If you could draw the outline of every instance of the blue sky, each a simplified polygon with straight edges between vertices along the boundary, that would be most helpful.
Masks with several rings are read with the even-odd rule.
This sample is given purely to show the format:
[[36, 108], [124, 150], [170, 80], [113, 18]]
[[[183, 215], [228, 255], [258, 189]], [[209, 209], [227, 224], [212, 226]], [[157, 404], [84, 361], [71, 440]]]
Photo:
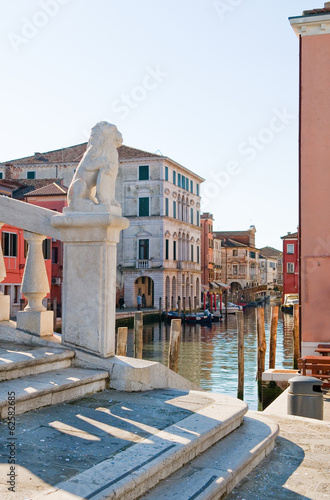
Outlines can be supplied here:
[[323, 6], [309, 1], [221, 0], [20, 0], [12, 2], [2, 0], [0, 25], [2, 70], [1, 75], [1, 137], [0, 162], [84, 142], [91, 127], [101, 119], [117, 124], [127, 145], [168, 156], [206, 179], [203, 190], [203, 210], [213, 212], [216, 230], [244, 230], [253, 224], [257, 227], [256, 246], [270, 245], [281, 249], [280, 236], [296, 230], [298, 219], [298, 83], [299, 53], [298, 42], [287, 17], [299, 15], [304, 10]]

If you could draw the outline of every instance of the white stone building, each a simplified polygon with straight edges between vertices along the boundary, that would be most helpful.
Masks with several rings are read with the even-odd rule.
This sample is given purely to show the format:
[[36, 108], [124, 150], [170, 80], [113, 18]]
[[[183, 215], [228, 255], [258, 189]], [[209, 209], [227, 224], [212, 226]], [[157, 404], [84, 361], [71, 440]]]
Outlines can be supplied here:
[[282, 285], [283, 281], [282, 274], [282, 252], [272, 247], [267, 246], [260, 249], [259, 261], [260, 273], [260, 284], [263, 285], [265, 284], [270, 285]]
[[[204, 179], [168, 158], [125, 146], [119, 147], [119, 170], [116, 187], [116, 196], [122, 207], [123, 215], [129, 219], [130, 227], [121, 233], [121, 239], [117, 248], [117, 293], [123, 293], [127, 307], [135, 306], [138, 293], [145, 296], [146, 305], [158, 308], [160, 297], [164, 308], [166, 296], [169, 305], [178, 303], [178, 298], [189, 307], [189, 299], [192, 307], [196, 296], [197, 305], [200, 305], [201, 279], [200, 185]], [[44, 153], [36, 153], [32, 156], [0, 164], [0, 173], [4, 179], [47, 179], [62, 178], [65, 186], [69, 185], [79, 162], [86, 149], [87, 143]]]

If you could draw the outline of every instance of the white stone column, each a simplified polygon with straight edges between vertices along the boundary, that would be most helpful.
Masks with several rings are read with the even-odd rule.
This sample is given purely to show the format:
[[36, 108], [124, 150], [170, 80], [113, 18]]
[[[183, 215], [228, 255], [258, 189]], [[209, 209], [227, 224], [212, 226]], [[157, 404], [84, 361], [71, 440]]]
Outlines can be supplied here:
[[[1, 291], [0, 293], [0, 321], [8, 321], [10, 318], [10, 296], [8, 295], [4, 295]], [[2, 246], [0, 242], [0, 282], [2, 282], [6, 276], [6, 272], [4, 260], [3, 255]], [[0, 228], [5, 224], [1, 223], [0, 223]]]
[[43, 298], [49, 293], [50, 289], [44, 259], [42, 247], [42, 243], [46, 236], [38, 234], [24, 231], [24, 237], [28, 244], [28, 252], [24, 272], [21, 290], [28, 302], [24, 310], [17, 313], [17, 328], [41, 335], [49, 335], [53, 333], [53, 312], [46, 310], [42, 303]]
[[[116, 297], [116, 254], [121, 230], [127, 228], [129, 224], [128, 220], [118, 215], [112, 215], [108, 213], [93, 213], [73, 212], [66, 211], [64, 215], [53, 216], [51, 223], [61, 232], [61, 239], [64, 245], [62, 300], [62, 338], [64, 344], [80, 348], [103, 357], [115, 356], [115, 319]], [[116, 211], [121, 214], [119, 207]]]

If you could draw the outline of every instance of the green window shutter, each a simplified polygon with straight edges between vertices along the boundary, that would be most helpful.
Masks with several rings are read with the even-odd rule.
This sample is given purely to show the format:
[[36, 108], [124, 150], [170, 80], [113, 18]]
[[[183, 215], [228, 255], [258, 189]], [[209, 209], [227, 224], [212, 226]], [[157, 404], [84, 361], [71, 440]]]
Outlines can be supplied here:
[[149, 178], [149, 166], [147, 165], [143, 166], [139, 166], [139, 180], [148, 180]]
[[149, 198], [139, 198], [139, 216], [141, 217], [145, 216], [149, 216]]

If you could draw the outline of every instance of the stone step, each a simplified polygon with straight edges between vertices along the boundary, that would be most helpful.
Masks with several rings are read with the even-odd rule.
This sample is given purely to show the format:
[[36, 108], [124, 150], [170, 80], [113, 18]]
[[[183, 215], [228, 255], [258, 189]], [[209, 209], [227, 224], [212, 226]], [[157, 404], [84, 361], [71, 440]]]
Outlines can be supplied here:
[[[66, 368], [64, 369], [51, 371], [34, 375], [30, 375], [13, 380], [0, 382], [0, 413], [1, 419], [8, 418], [8, 408], [14, 406], [16, 415], [24, 413], [42, 407], [76, 399], [92, 393], [100, 391], [106, 388], [109, 376], [107, 371], [94, 370], [75, 368]], [[10, 402], [8, 399], [10, 395]]]
[[8, 346], [0, 345], [0, 382], [6, 380], [10, 380], [49, 371], [67, 368], [71, 366], [72, 359], [75, 355], [74, 350], [69, 350], [50, 347], [34, 347], [8, 345]]
[[187, 407], [187, 397], [191, 405], [197, 401], [203, 399], [203, 403], [189, 415], [164, 429], [151, 434], [146, 438], [115, 454], [96, 465], [49, 489], [36, 498], [51, 500], [59, 499], [64, 500], [76, 500], [81, 498], [97, 500], [114, 499], [131, 500], [136, 499], [143, 495], [160, 481], [166, 478], [240, 426], [248, 406], [243, 402], [234, 398], [218, 394], [195, 391], [190, 391], [188, 395], [175, 398], [175, 407]]
[[239, 482], [249, 474], [274, 448], [275, 440], [279, 432], [279, 426], [256, 413], [250, 412], [244, 418], [242, 426], [186, 465], [177, 472], [163, 481], [148, 493], [140, 498], [144, 500], [188, 500], [198, 498], [198, 500], [217, 500], [229, 494]]

